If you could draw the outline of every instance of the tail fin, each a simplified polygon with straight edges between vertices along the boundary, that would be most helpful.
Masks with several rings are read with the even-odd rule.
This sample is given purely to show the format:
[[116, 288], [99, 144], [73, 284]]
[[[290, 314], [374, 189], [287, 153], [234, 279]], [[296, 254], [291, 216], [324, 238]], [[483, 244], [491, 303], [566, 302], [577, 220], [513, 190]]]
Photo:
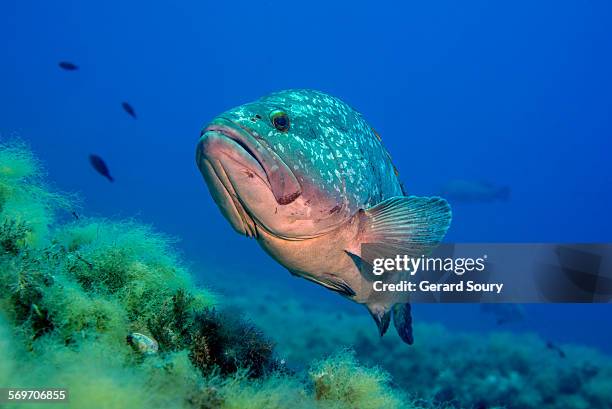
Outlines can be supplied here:
[[411, 305], [408, 303], [404, 303], [400, 304], [395, 304], [393, 307], [393, 322], [398, 334], [403, 341], [408, 344], [412, 345], [414, 341], [413, 336], [412, 321], [411, 312]]

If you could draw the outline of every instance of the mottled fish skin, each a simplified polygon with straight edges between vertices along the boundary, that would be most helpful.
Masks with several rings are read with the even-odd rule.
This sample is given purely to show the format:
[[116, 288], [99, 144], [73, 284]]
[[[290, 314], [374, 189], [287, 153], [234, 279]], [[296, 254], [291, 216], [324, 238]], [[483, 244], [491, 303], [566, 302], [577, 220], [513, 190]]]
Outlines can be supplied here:
[[[306, 192], [313, 189], [334, 200], [329, 202], [328, 208], [319, 209], [321, 219], [326, 219], [326, 212], [334, 214], [344, 222], [359, 209], [370, 207], [389, 197], [404, 194], [389, 155], [374, 131], [357, 111], [339, 99], [319, 91], [299, 89], [278, 92], [225, 112], [219, 117], [227, 118], [257, 134], [275, 151], [297, 176], [300, 183]], [[288, 133], [280, 132], [270, 125], [269, 114], [274, 108], [286, 112], [292, 121]]]
[[354, 214], [359, 208], [370, 207], [391, 196], [402, 195], [401, 187], [388, 154], [373, 130], [358, 112], [339, 99], [318, 91], [306, 90], [291, 90], [280, 92], [261, 99], [261, 103], [275, 105], [288, 112], [290, 117], [295, 117], [289, 135], [277, 135], [272, 131], [268, 132], [267, 137], [276, 151], [281, 153], [282, 158], [295, 153], [295, 158], [291, 160], [294, 170], [302, 175], [306, 180], [321, 189], [338, 196], [343, 212], [348, 215]]

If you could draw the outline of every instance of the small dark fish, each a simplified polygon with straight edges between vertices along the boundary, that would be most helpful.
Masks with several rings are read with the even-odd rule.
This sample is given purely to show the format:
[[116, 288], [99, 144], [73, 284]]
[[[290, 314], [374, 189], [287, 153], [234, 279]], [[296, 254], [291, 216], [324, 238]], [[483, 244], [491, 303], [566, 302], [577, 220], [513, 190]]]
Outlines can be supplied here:
[[135, 119], [137, 118], [134, 108], [128, 103], [126, 102], [122, 102], [122, 107], [126, 113], [127, 113], [132, 117]]
[[561, 358], [565, 358], [566, 356], [565, 352], [557, 345], [555, 344], [551, 341], [547, 341], [546, 346], [549, 349], [558, 353]]
[[66, 61], [62, 61], [58, 63], [59, 67], [67, 71], [75, 71], [79, 69], [80, 68], [76, 65], [70, 62]]
[[89, 157], [90, 162], [92, 166], [98, 173], [107, 178], [110, 182], [114, 181], [113, 177], [111, 176], [108, 168], [105, 162], [100, 156], [93, 154], [92, 153]]
[[498, 304], [481, 304], [480, 310], [484, 313], [488, 313], [493, 315], [496, 319], [497, 325], [500, 325], [514, 323], [522, 321], [525, 317], [524, 311], [522, 307], [516, 304], [509, 304], [502, 303]]
[[75, 220], [79, 220], [80, 218], [79, 214], [75, 211], [72, 211], [71, 214], [74, 218]]
[[497, 186], [491, 183], [484, 181], [462, 180], [452, 180], [445, 184], [439, 194], [451, 201], [457, 202], [470, 203], [481, 202], [508, 201], [510, 197], [510, 188], [507, 186]]

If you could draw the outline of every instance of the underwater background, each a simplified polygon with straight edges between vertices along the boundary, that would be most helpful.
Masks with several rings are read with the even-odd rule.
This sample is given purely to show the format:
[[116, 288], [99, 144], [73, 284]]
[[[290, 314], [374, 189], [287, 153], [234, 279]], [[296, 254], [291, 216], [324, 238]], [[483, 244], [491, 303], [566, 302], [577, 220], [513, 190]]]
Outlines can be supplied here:
[[[426, 2], [311, 1], [307, 2], [237, 1], [161, 3], [145, 2], [7, 1], [0, 2], [0, 142], [16, 139], [25, 142], [42, 162], [54, 189], [79, 194], [79, 203], [57, 214], [61, 222], [71, 223], [73, 211], [84, 217], [134, 218], [181, 240], [175, 245], [192, 270], [195, 279], [230, 304], [240, 307], [276, 343], [279, 353], [297, 368], [347, 345], [355, 347], [357, 359], [387, 369], [403, 390], [427, 396], [409, 384], [420, 368], [395, 365], [399, 361], [438, 356], [440, 368], [450, 364], [467, 347], [458, 353], [454, 337], [494, 338], [477, 351], [506, 343], [528, 345], [550, 342], [581, 357], [591, 354], [612, 355], [612, 310], [609, 305], [524, 305], [522, 319], [501, 326], [477, 305], [417, 305], [412, 308], [415, 324], [426, 324], [415, 341], [434, 349], [413, 353], [394, 336], [378, 340], [374, 323], [364, 309], [306, 281], [294, 278], [250, 240], [236, 234], [214, 205], [195, 163], [195, 148], [201, 128], [220, 112], [284, 88], [314, 88], [341, 98], [363, 114], [381, 136], [410, 195], [437, 195], [452, 180], [482, 181], [511, 190], [508, 199], [465, 203], [449, 197], [454, 217], [446, 242], [611, 242], [612, 176], [609, 156], [612, 151], [612, 4], [604, 1]], [[91, 153], [103, 156], [116, 182], [110, 183], [93, 170], [87, 160]], [[533, 348], [524, 353], [541, 363], [552, 359], [550, 348]], [[478, 405], [456, 391], [440, 393], [438, 399]], [[60, 61], [72, 61], [79, 69], [70, 72], [57, 66]], [[136, 119], [124, 112], [120, 103], [126, 101], [135, 109]], [[503, 397], [492, 403], [504, 405]]]

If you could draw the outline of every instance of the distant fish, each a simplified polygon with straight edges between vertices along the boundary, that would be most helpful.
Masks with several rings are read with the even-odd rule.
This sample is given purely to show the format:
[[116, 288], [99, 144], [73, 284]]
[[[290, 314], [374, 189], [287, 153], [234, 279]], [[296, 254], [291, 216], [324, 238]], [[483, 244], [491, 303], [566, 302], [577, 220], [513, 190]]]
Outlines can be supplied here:
[[452, 202], [482, 202], [505, 201], [509, 200], [510, 196], [510, 188], [507, 186], [497, 186], [491, 183], [483, 181], [457, 180], [452, 180], [443, 186], [439, 194], [442, 195]]
[[137, 118], [134, 108], [128, 103], [126, 102], [122, 102], [122, 107], [127, 114], [128, 114], [135, 119]]
[[484, 313], [492, 314], [496, 319], [497, 325], [501, 325], [505, 324], [514, 323], [522, 321], [525, 317], [525, 313], [523, 309], [520, 305], [514, 304], [500, 303], [502, 304], [481, 304], [480, 309]]
[[100, 156], [93, 154], [92, 153], [89, 157], [90, 162], [92, 166], [98, 173], [107, 178], [110, 182], [114, 181], [113, 177], [110, 174], [110, 172], [105, 162]]
[[67, 71], [75, 71], [79, 69], [79, 67], [73, 63], [66, 61], [62, 61], [58, 63], [59, 67]]
[[546, 346], [549, 349], [558, 353], [561, 358], [565, 358], [566, 356], [565, 352], [557, 345], [555, 344], [551, 341], [547, 341]]

